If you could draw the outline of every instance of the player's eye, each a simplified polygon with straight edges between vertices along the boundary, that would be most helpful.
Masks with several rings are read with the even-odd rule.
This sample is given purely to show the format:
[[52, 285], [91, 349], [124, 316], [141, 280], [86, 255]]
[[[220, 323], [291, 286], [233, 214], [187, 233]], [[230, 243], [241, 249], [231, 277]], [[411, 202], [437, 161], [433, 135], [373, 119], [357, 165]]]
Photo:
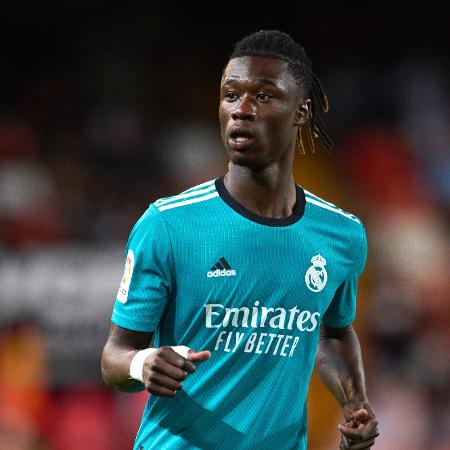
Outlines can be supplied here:
[[265, 102], [269, 101], [272, 97], [271, 95], [264, 93], [258, 93], [256, 97], [257, 100], [261, 102]]
[[238, 96], [236, 93], [228, 91], [228, 92], [225, 93], [224, 98], [228, 101], [233, 101], [237, 100]]

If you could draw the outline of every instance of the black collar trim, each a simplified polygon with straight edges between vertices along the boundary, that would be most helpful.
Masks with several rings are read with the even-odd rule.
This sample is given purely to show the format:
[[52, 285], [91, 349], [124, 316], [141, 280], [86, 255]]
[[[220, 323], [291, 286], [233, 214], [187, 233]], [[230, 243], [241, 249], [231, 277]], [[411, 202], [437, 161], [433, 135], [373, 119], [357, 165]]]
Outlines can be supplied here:
[[292, 214], [285, 218], [270, 218], [258, 215], [248, 210], [235, 200], [228, 191], [225, 186], [223, 176], [216, 179], [215, 184], [217, 191], [222, 200], [238, 213], [244, 217], [259, 224], [276, 227], [282, 227], [291, 225], [300, 220], [304, 213], [306, 201], [304, 192], [302, 188], [296, 184], [296, 203]]

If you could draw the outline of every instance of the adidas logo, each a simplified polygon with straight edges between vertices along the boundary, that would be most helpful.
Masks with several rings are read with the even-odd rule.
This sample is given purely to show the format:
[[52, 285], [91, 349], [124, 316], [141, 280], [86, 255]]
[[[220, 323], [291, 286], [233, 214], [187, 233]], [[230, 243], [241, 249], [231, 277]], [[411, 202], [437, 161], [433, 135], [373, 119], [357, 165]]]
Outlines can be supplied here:
[[233, 269], [231, 267], [224, 257], [223, 257], [219, 259], [219, 260], [207, 273], [207, 277], [211, 278], [212, 277], [222, 277], [235, 276], [237, 272]]

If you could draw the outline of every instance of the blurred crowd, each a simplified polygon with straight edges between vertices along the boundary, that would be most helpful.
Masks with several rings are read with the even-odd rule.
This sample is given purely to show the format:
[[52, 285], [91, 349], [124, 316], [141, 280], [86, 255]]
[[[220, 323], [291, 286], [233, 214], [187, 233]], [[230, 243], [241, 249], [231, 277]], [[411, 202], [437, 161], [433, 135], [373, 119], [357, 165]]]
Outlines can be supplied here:
[[[56, 45], [45, 49], [46, 37], [13, 46], [0, 63], [4, 68], [0, 120], [0, 448], [4, 450], [120, 450], [131, 446], [147, 394], [128, 395], [116, 393], [103, 386], [100, 375], [100, 353], [108, 332], [110, 316], [123, 265], [123, 251], [130, 228], [151, 202], [225, 173], [227, 164], [216, 119], [220, 73], [234, 41], [243, 34], [229, 34], [209, 63], [204, 58], [215, 49], [192, 31], [190, 43], [176, 43], [184, 49], [197, 44], [197, 53], [182, 54], [173, 62], [170, 44], [154, 40], [165, 25], [152, 15], [149, 27], [138, 32], [126, 21], [128, 41], [115, 40], [107, 50], [102, 47], [114, 34], [116, 21], [104, 37], [91, 23], [79, 40], [67, 40], [68, 49]], [[450, 446], [449, 355], [450, 246], [449, 242], [450, 174], [449, 68], [440, 57], [423, 52], [405, 53], [394, 63], [356, 61], [350, 57], [316, 62], [330, 100], [329, 129], [337, 144], [334, 155], [320, 153], [296, 158], [296, 182], [364, 219], [369, 241], [369, 257], [361, 288], [356, 326], [362, 340], [369, 396], [379, 417], [381, 434], [375, 450], [445, 450]], [[342, 420], [337, 406], [329, 407], [330, 398], [314, 377], [310, 399], [310, 441], [312, 450], [335, 449], [339, 440], [336, 424]], [[154, 37], [152, 43], [133, 53], [128, 50], [147, 32]], [[321, 51], [310, 42], [312, 55], [320, 58]], [[191, 55], [198, 70], [193, 74], [189, 63]], [[291, 34], [301, 42], [303, 35]]]

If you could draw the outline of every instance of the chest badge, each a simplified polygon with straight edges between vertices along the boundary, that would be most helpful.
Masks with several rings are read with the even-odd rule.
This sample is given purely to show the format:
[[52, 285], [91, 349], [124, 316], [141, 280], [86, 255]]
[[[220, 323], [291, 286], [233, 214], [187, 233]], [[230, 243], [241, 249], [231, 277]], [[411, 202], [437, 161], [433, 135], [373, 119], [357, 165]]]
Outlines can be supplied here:
[[305, 274], [305, 281], [307, 288], [313, 292], [320, 292], [325, 286], [327, 282], [327, 272], [325, 268], [326, 263], [326, 259], [319, 254], [314, 256], [311, 260], [312, 266], [308, 268]]

